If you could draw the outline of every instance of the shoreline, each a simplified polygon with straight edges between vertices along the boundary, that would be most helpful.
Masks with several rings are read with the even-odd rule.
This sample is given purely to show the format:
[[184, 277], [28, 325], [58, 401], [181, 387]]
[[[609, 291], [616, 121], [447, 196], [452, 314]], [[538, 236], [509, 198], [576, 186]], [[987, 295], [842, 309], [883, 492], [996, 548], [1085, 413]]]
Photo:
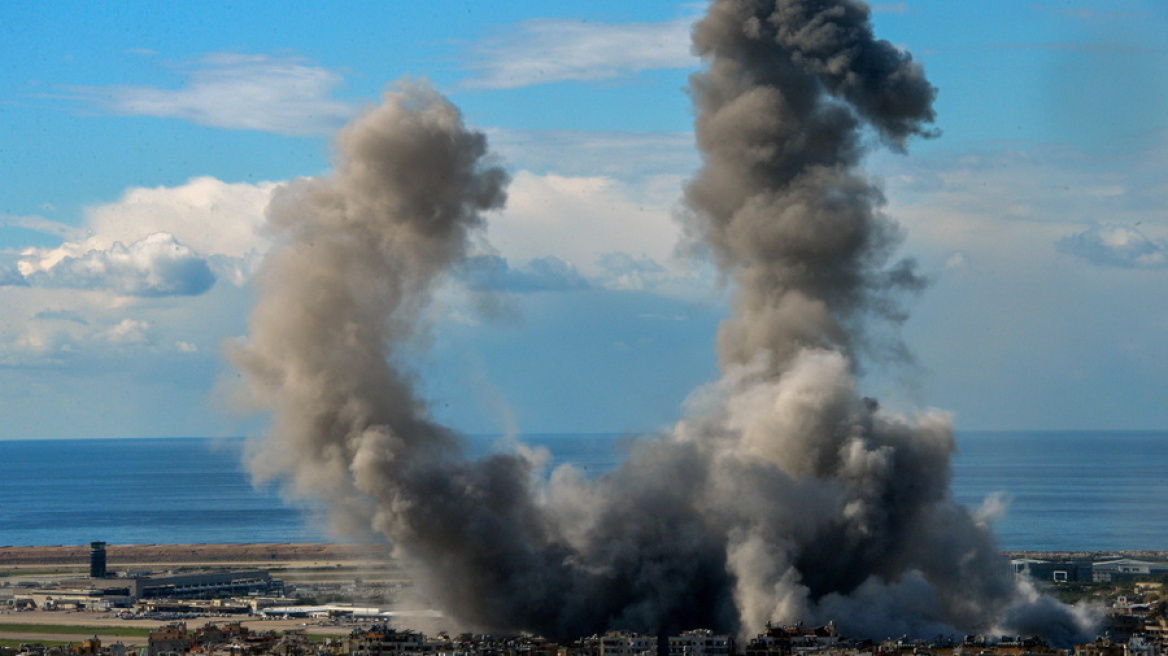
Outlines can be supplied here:
[[[349, 562], [373, 560], [389, 560], [391, 548], [382, 544], [323, 543], [243, 543], [239, 544], [155, 544], [133, 545], [106, 544], [107, 565], [112, 569], [141, 564], [203, 564], [212, 565], [245, 563], [256, 564], [281, 564], [318, 561]], [[80, 545], [26, 546], [0, 546], [0, 567], [22, 567], [52, 565], [89, 566], [90, 545]]]
[[[385, 544], [327, 543], [209, 543], [205, 544], [150, 544], [134, 545], [106, 544], [107, 564], [112, 568], [135, 564], [205, 564], [212, 565], [232, 563], [273, 564], [319, 561], [349, 562], [375, 560], [384, 561], [391, 559], [391, 547]], [[88, 567], [90, 545], [21, 546], [0, 546], [0, 567], [21, 567], [47, 565], [71, 565]], [[1002, 554], [1009, 558], [1032, 558], [1046, 560], [1103, 560], [1111, 558], [1128, 558], [1157, 561], [1168, 561], [1168, 550], [1087, 550], [1065, 551], [1041, 550], [1003, 550]]]
[[1062, 561], [1083, 560], [1098, 561], [1125, 558], [1158, 562], [1168, 561], [1168, 551], [1162, 550], [1080, 550], [1070, 551], [1048, 550], [1003, 550], [1001, 554], [1011, 559], [1030, 558], [1040, 560]]

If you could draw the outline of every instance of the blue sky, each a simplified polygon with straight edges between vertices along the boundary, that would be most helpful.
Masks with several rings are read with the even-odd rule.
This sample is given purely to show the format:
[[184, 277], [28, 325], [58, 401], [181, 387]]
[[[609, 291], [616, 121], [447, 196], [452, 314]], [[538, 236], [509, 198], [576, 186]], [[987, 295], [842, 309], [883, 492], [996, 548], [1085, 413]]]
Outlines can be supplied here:
[[[677, 255], [680, 188], [697, 165], [686, 79], [700, 64], [688, 51], [688, 27], [704, 5], [678, 2], [431, 2], [349, 3], [343, 11], [315, 3], [4, 2], [0, 7], [0, 323], [0, 438], [234, 435], [258, 426], [233, 414], [228, 390], [235, 375], [220, 355], [224, 341], [246, 333], [250, 276], [267, 249], [263, 210], [275, 184], [329, 170], [331, 133], [403, 76], [427, 78], [464, 110], [468, 123], [485, 131], [512, 178], [508, 207], [493, 216], [475, 248], [496, 258], [504, 301], [487, 312], [454, 280], [438, 297], [413, 359], [436, 416], [469, 432], [605, 432], [654, 430], [679, 418], [688, 393], [717, 376], [713, 338], [728, 298], [707, 264]], [[916, 363], [870, 367], [865, 390], [897, 409], [944, 408], [963, 429], [1168, 428], [1168, 86], [1168, 7], [1158, 0], [1051, 2], [909, 0], [874, 4], [876, 34], [912, 51], [938, 89], [938, 139], [911, 144], [908, 155], [874, 152], [868, 170], [884, 181], [888, 212], [906, 229], [902, 254], [916, 257], [933, 280], [902, 329]]]

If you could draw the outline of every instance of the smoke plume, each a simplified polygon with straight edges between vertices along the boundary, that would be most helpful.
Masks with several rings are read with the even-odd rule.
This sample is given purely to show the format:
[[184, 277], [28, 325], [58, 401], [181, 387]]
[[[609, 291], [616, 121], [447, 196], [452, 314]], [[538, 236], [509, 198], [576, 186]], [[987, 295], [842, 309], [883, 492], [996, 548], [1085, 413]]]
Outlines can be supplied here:
[[715, 0], [694, 31], [695, 49], [709, 67], [691, 80], [703, 166], [686, 189], [689, 231], [707, 246], [736, 291], [735, 310], [720, 332], [721, 378], [693, 394], [684, 420], [662, 435], [640, 440], [619, 469], [594, 481], [568, 466], [546, 474], [523, 449], [474, 461], [464, 458], [458, 436], [432, 421], [401, 363], [401, 347], [417, 337], [419, 315], [442, 276], [467, 258], [468, 237], [504, 199], [505, 174], [489, 165], [484, 137], [465, 128], [456, 109], [426, 86], [408, 84], [342, 132], [332, 176], [298, 181], [278, 192], [269, 214], [278, 243], [264, 263], [249, 339], [233, 352], [254, 403], [274, 416], [270, 435], [256, 446], [256, 471], [283, 479], [295, 493], [327, 499], [337, 530], [373, 529], [421, 573], [424, 590], [446, 615], [467, 629], [526, 630], [564, 639], [620, 628], [655, 634], [704, 626], [751, 636], [770, 623], [835, 621], [846, 633], [865, 636], [1016, 630], [1069, 640], [1085, 627], [1071, 611], [1015, 583], [986, 525], [950, 496], [952, 429], [944, 412], [898, 417], [859, 394], [857, 363], [886, 355], [870, 328], [903, 318], [899, 297], [923, 284], [910, 263], [892, 261], [901, 232], [880, 210], [882, 193], [856, 168], [867, 144], [878, 142], [901, 150], [912, 135], [929, 135], [934, 91], [910, 56], [873, 37], [866, 6], [849, 0]]

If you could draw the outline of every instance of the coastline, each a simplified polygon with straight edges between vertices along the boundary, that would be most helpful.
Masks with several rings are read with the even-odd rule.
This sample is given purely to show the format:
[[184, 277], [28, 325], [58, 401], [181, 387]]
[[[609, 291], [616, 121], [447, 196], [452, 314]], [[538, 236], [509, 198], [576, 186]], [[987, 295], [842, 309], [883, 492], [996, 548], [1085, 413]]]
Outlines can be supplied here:
[[[285, 565], [293, 563], [383, 561], [391, 559], [389, 546], [384, 544], [326, 543], [207, 543], [203, 544], [145, 544], [135, 545], [107, 544], [106, 549], [109, 566], [113, 568], [144, 564], [189, 565], [276, 564]], [[53, 565], [88, 566], [90, 545], [27, 546], [0, 546], [0, 567], [23, 567]], [[1102, 560], [1110, 558], [1127, 558], [1164, 561], [1168, 560], [1168, 550], [1087, 550], [1065, 551], [1037, 550], [1004, 550], [1002, 554], [1009, 558], [1033, 558], [1051, 560]]]
[[[111, 568], [123, 568], [129, 565], [210, 565], [219, 566], [239, 564], [260, 565], [323, 562], [352, 562], [389, 559], [389, 546], [382, 544], [323, 543], [244, 543], [240, 544], [154, 544], [132, 545], [108, 544], [106, 548], [107, 562]], [[88, 567], [90, 545], [27, 546], [0, 546], [0, 567], [20, 568], [50, 565], [71, 565]]]
[[1006, 558], [1014, 559], [1029, 558], [1041, 560], [1062, 561], [1097, 561], [1124, 558], [1152, 561], [1168, 561], [1168, 551], [1162, 550], [1080, 550], [1070, 551], [1048, 550], [1005, 550], [1001, 552]]

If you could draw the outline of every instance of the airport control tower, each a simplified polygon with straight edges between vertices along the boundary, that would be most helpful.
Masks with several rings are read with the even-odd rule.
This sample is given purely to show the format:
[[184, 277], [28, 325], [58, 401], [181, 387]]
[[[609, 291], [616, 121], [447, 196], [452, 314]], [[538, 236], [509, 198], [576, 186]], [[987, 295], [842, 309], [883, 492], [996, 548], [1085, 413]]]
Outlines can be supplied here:
[[101, 541], [91, 542], [90, 563], [90, 578], [105, 578], [107, 575], [106, 552], [106, 543]]

